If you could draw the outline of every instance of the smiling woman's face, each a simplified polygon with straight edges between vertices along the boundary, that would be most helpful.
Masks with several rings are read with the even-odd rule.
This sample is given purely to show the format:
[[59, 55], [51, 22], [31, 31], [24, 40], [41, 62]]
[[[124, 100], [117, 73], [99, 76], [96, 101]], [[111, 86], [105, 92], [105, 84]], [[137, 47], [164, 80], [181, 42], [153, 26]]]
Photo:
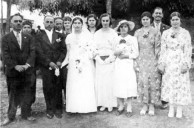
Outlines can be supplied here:
[[171, 19], [171, 25], [173, 28], [177, 28], [180, 27], [181, 23], [180, 18], [177, 16], [173, 16]]

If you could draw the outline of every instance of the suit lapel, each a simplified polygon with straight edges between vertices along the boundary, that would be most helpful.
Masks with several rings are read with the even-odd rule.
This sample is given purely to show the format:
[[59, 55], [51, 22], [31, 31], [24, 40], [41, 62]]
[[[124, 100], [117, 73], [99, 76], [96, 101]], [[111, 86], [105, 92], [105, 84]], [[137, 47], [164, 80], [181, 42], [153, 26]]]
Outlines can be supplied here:
[[48, 36], [44, 30], [42, 36], [42, 37], [45, 42], [50, 46], [51, 46], [51, 43], [48, 37]]
[[12, 30], [11, 35], [11, 39], [13, 43], [17, 48], [21, 50], [18, 42]]
[[24, 50], [24, 48], [26, 44], [26, 41], [25, 43], [26, 36], [22, 33], [20, 34], [22, 34], [21, 38], [22, 36], [21, 44], [22, 42], [21, 46], [22, 44], [21, 49], [22, 50]]
[[52, 44], [54, 44], [55, 43], [58, 36], [56, 32], [54, 31], [53, 30], [52, 39]]

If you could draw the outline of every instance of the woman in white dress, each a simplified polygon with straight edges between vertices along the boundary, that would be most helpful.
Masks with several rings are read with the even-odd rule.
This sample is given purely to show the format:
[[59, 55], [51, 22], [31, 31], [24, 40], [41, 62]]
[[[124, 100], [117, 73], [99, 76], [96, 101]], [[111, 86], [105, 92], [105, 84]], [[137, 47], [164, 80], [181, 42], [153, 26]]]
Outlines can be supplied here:
[[92, 48], [93, 49], [90, 44], [90, 42], [87, 37], [88, 37], [88, 32], [84, 32], [82, 31], [83, 21], [80, 17], [75, 17], [72, 22], [72, 28], [73, 26], [74, 30], [72, 33], [68, 35], [66, 39], [66, 43], [68, 50], [68, 56], [67, 54], [69, 66], [68, 67], [67, 81], [66, 90], [66, 110], [67, 112], [76, 113], [84, 113], [95, 112], [98, 110], [97, 109], [94, 86], [94, 73], [93, 52]]
[[100, 24], [102, 28], [97, 31], [94, 36], [94, 40], [96, 47], [97, 51], [96, 62], [96, 83], [95, 87], [97, 100], [97, 106], [101, 106], [100, 111], [104, 111], [107, 107], [109, 112], [113, 111], [113, 107], [117, 107], [117, 102], [116, 98], [113, 94], [113, 87], [114, 81], [113, 83], [114, 73], [114, 64], [115, 58], [114, 53], [114, 49], [117, 37], [118, 37], [117, 33], [111, 27], [110, 29], [111, 22], [111, 18], [109, 14], [102, 14], [100, 18]]
[[117, 56], [115, 63], [115, 77], [114, 92], [114, 96], [116, 96], [118, 101], [118, 110], [116, 115], [119, 115], [123, 113], [124, 109], [124, 99], [127, 99], [127, 111], [126, 116], [128, 117], [132, 116], [132, 97], [137, 97], [137, 88], [136, 73], [134, 67], [134, 60], [132, 59], [136, 59], [138, 56], [138, 45], [137, 38], [128, 34], [129, 31], [133, 30], [133, 29], [135, 25], [133, 22], [125, 20], [121, 20], [116, 28], [116, 29], [120, 35], [118, 38], [118, 41], [115, 50], [115, 56]]

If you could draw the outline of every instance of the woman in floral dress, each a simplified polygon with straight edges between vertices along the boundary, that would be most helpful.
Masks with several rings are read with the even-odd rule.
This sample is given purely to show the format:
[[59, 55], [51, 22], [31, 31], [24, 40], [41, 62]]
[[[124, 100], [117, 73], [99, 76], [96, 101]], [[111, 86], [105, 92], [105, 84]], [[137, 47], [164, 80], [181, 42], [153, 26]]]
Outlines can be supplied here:
[[139, 65], [138, 87], [138, 88], [140, 99], [144, 104], [142, 110], [140, 111], [140, 115], [145, 115], [148, 110], [149, 110], [148, 114], [150, 115], [154, 115], [155, 111], [154, 106], [155, 103], [159, 102], [160, 92], [160, 85], [159, 87], [160, 82], [159, 75], [157, 69], [157, 60], [159, 51], [160, 41], [160, 33], [151, 26], [151, 14], [148, 12], [144, 12], [141, 16], [141, 22], [143, 26], [135, 32], [135, 36], [137, 37], [139, 48], [139, 56], [137, 60], [137, 62]]
[[173, 118], [175, 114], [174, 109], [175, 105], [177, 106], [177, 110], [176, 115], [177, 119], [182, 117], [182, 106], [187, 105], [192, 102], [191, 98], [190, 85], [189, 74], [189, 70], [191, 66], [191, 56], [192, 52], [191, 39], [189, 32], [180, 26], [181, 24], [180, 14], [177, 12], [173, 12], [171, 15], [171, 28], [165, 31], [164, 32], [162, 36], [161, 47], [158, 69], [163, 73], [162, 82], [162, 91], [161, 96], [162, 100], [169, 102], [170, 106], [169, 107], [169, 111], [168, 116]]
[[94, 72], [93, 53], [93, 49], [87, 37], [88, 37], [88, 32], [84, 32], [82, 31], [83, 21], [80, 17], [75, 17], [72, 22], [72, 27], [73, 25], [74, 31], [66, 37], [66, 42], [68, 50], [68, 56], [67, 54], [68, 60], [67, 58], [69, 64], [68, 67], [67, 81], [66, 90], [66, 110], [67, 112], [76, 113], [83, 113], [96, 112], [97, 110], [96, 100], [94, 86], [95, 81], [94, 80]]
[[100, 18], [101, 27], [94, 35], [94, 40], [98, 54], [95, 59], [96, 59], [96, 83], [95, 87], [96, 93], [97, 102], [97, 106], [101, 106], [100, 111], [104, 111], [107, 107], [109, 112], [113, 111], [113, 107], [117, 107], [117, 102], [116, 98], [113, 94], [113, 87], [114, 81], [113, 83], [114, 75], [114, 62], [116, 57], [114, 55], [114, 49], [118, 35], [117, 35], [116, 31], [111, 28], [110, 29], [111, 22], [111, 18], [109, 14], [102, 14]]

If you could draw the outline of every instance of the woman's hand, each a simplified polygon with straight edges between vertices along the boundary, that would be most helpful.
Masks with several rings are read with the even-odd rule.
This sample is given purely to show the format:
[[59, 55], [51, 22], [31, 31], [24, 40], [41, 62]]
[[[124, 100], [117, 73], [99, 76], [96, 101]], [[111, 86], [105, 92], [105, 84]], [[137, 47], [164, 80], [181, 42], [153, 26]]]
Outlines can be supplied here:
[[188, 66], [185, 64], [184, 63], [181, 67], [181, 73], [183, 74], [187, 72], [188, 70]]
[[129, 56], [128, 55], [124, 55], [122, 54], [117, 57], [120, 59], [129, 59]]
[[161, 64], [157, 67], [159, 71], [161, 74], [164, 74], [165, 70], [165, 66], [162, 64]]
[[95, 60], [100, 64], [104, 64], [104, 61], [98, 56], [96, 56]]
[[122, 52], [122, 50], [118, 50], [114, 52], [115, 57], [116, 56], [120, 56], [120, 55]]

